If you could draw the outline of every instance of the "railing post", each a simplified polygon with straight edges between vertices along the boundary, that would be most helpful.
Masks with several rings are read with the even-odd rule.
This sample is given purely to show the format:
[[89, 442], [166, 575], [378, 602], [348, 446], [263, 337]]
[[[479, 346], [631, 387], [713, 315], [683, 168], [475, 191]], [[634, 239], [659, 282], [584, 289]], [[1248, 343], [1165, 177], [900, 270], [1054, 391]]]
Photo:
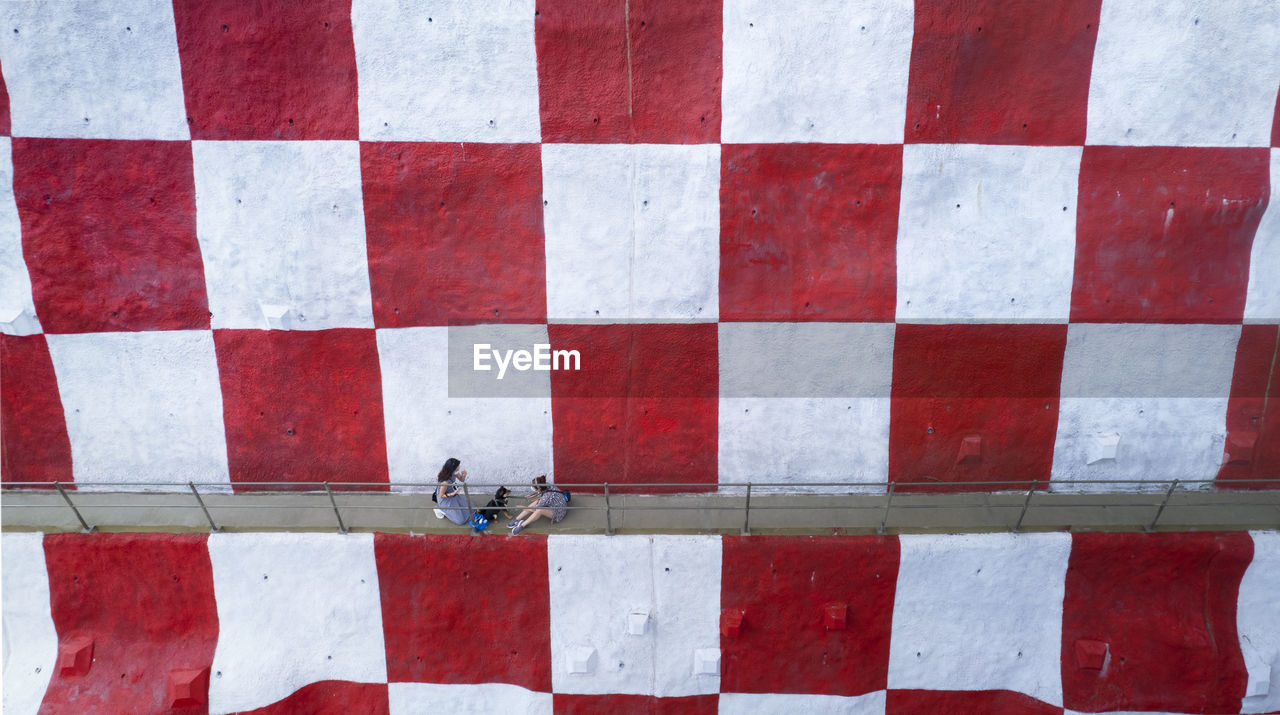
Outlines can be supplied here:
[[211, 527], [211, 531], [216, 533], [220, 531], [220, 529], [213, 520], [207, 508], [193, 483], [189, 481], [189, 486], [198, 503]]
[[610, 536], [614, 534], [611, 521], [610, 493], [608, 482], [604, 482], [604, 496], [606, 515], [606, 529], [605, 533]]
[[325, 490], [329, 497], [333, 509], [339, 525], [340, 533], [347, 534], [348, 530], [344, 523], [332, 492], [327, 481], [323, 483]]
[[464, 493], [464, 500], [467, 506], [467, 513], [468, 525], [471, 535], [476, 536], [483, 534], [470, 525], [470, 520], [473, 513], [472, 508], [472, 503], [469, 496], [469, 489], [465, 480], [460, 480], [462, 485], [462, 489]]
[[1033, 480], [1027, 494], [1019, 517], [1013, 529], [1014, 533], [1020, 532], [1021, 527], [1026, 513], [1027, 513], [1031, 499], [1038, 485], [1038, 480]]
[[748, 481], [747, 486], [744, 514], [744, 523], [740, 533], [743, 535], [750, 535], [749, 519], [750, 515], [750, 507], [752, 486], [750, 481]]
[[887, 521], [891, 507], [896, 483], [890, 481], [888, 490], [885, 510], [882, 517], [882, 521], [877, 530], [878, 535], [886, 535]]
[[1170, 486], [1152, 521], [1149, 526], [1144, 526], [1144, 531], [1149, 533], [1154, 531], [1156, 525], [1180, 480], [1174, 479]]
[[76, 517], [83, 527], [84, 532], [91, 532], [96, 528], [88, 525], [77, 508], [70, 499], [59, 481], [55, 481], [54, 484], [55, 487], [67, 504], [72, 510]]

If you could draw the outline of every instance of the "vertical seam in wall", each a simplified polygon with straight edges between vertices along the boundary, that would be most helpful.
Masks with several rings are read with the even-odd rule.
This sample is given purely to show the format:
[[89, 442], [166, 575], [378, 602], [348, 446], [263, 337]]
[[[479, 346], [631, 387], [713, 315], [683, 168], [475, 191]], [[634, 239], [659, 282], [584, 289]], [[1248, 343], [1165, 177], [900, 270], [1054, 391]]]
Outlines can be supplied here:
[[634, 138], [633, 114], [632, 69], [632, 60], [629, 17], [629, 0], [624, 0], [624, 33], [626, 52], [627, 86], [628, 128], [628, 133], [633, 140]]

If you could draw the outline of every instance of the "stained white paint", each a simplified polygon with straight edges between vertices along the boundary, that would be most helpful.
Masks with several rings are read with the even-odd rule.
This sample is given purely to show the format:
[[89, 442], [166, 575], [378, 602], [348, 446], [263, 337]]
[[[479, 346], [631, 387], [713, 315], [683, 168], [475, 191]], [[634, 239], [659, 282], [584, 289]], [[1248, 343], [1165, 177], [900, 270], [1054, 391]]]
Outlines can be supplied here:
[[1103, 0], [1092, 69], [1087, 118], [1087, 144], [1199, 146], [1268, 146], [1280, 75], [1280, 64], [1273, 59], [1280, 55], [1280, 4], [1267, 0], [1248, 0], [1226, 3], [1215, 0], [1173, 0], [1155, 3]]
[[827, 0], [804, 3], [781, 3], [770, 0], [725, 0], [724, 9], [722, 136], [725, 143], [784, 142], [863, 143], [897, 143], [903, 141], [914, 10], [911, 0], [875, 0], [857, 3]]
[[356, 0], [351, 8], [359, 83], [360, 135], [365, 140], [500, 142], [537, 142], [541, 138], [534, 35], [534, 0]]
[[899, 321], [1011, 322], [1066, 321], [1069, 316], [1075, 252], [1075, 211], [1081, 147], [1046, 147], [918, 144], [905, 146], [897, 248], [897, 317]]
[[193, 145], [198, 237], [201, 248], [213, 328], [267, 329], [262, 303], [291, 307], [293, 329], [314, 330], [339, 327], [373, 327], [358, 142], [320, 141], [292, 142], [229, 141], [223, 142], [195, 141]]
[[715, 321], [718, 315], [719, 257], [719, 145], [601, 145], [549, 144], [542, 147], [548, 313], [552, 320], [580, 319], [603, 322], [622, 319]]
[[137, 332], [52, 335], [46, 336], [66, 420], [75, 481], [81, 489], [93, 484], [116, 489], [147, 489], [122, 483], [168, 483], [155, 489], [170, 490], [187, 481], [229, 484], [221, 389], [211, 331], [147, 331]]
[[887, 482], [890, 415], [890, 398], [721, 398], [719, 412], [719, 480], [721, 484], [742, 484], [749, 481], [786, 483], [783, 492], [834, 491], [830, 488], [789, 486], [797, 482], [834, 482], [850, 486], [833, 489], [841, 492], [866, 490], [855, 485]]
[[261, 707], [280, 700], [306, 685], [325, 680], [377, 683], [387, 682], [381, 605], [372, 534], [212, 534], [208, 541], [219, 622], [219, 635], [214, 657], [209, 690], [210, 711], [224, 713]]
[[[11, 140], [7, 137], [0, 137], [0, 333], [23, 335], [41, 332], [33, 301], [32, 286], [22, 250], [20, 222], [13, 190], [14, 173], [11, 150]], [[16, 314], [21, 317], [12, 318]]]
[[[720, 677], [692, 673], [695, 650], [719, 648], [721, 545], [719, 536], [552, 536], [548, 539], [548, 565], [550, 586], [552, 681], [554, 693], [608, 693], [644, 694], [665, 697], [718, 693]], [[597, 649], [597, 667], [589, 674], [570, 674], [565, 656], [570, 648], [589, 646]], [[639, 637], [626, 635], [627, 615], [637, 610], [649, 610], [651, 617], [647, 634]]]
[[89, 2], [0, 2], [0, 59], [9, 96], [13, 136], [189, 140], [173, 9], [169, 0], [97, 0]]
[[841, 696], [802, 694], [768, 694], [722, 693], [719, 698], [718, 714], [723, 715], [796, 715], [800, 713], [807, 715], [883, 715], [886, 707], [886, 692], [882, 690], [855, 696]]
[[[1061, 398], [1050, 488], [1056, 491], [1136, 491], [1144, 488], [1143, 484], [1116, 484], [1094, 483], [1109, 480], [1132, 480], [1155, 483], [1151, 488], [1163, 488], [1169, 479], [1212, 480], [1219, 470], [1225, 445], [1227, 398], [1145, 397]], [[1119, 434], [1115, 458], [1088, 464], [1092, 441], [1098, 434]], [[1064, 480], [1084, 483], [1063, 485]]]
[[914, 535], [900, 537], [901, 555], [893, 615], [888, 674], [888, 689], [971, 690], [1012, 690], [1055, 705], [1062, 705], [1061, 662], [1061, 633], [1066, 571], [1071, 544], [1070, 534]]
[[1272, 149], [1270, 153], [1270, 202], [1255, 235], [1252, 247], [1248, 287], [1244, 317], [1246, 322], [1280, 323], [1280, 149]]
[[1264, 680], [1270, 683], [1267, 696], [1251, 695], [1243, 700], [1241, 712], [1252, 713], [1280, 711], [1280, 596], [1280, 532], [1252, 532], [1254, 547], [1253, 558], [1241, 581], [1237, 603], [1237, 628], [1240, 646], [1248, 673], [1248, 682], [1252, 685]]
[[3, 712], [12, 715], [22, 715], [37, 712], [53, 673], [57, 658], [57, 635], [51, 612], [50, 590], [41, 533], [6, 532], [0, 539], [0, 553], [3, 563], [2, 577], [3, 649]]
[[[468, 483], [479, 485], [499, 483], [522, 486], [539, 474], [553, 474], [550, 384], [547, 373], [524, 373], [526, 378], [542, 384], [541, 396], [501, 398], [479, 397], [449, 397], [448, 341], [450, 328], [440, 327], [378, 329], [377, 340], [380, 360], [389, 475], [391, 483], [433, 482], [447, 457], [459, 458], [468, 472]], [[520, 326], [539, 333], [545, 342], [546, 326]]]
[[428, 715], [434, 713], [449, 713], [457, 715], [489, 715], [496, 712], [505, 715], [550, 715], [553, 711], [553, 695], [529, 690], [511, 684], [445, 684], [423, 683], [389, 683], [388, 690], [390, 715]]

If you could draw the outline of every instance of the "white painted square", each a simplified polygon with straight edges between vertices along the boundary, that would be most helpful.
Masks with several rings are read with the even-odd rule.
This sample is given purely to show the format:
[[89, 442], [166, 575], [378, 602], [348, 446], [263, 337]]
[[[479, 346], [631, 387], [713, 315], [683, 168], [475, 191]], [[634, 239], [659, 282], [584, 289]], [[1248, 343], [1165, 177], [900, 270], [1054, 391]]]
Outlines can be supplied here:
[[893, 616], [888, 675], [888, 689], [969, 690], [1012, 690], [1054, 705], [1062, 705], [1061, 667], [1061, 631], [1066, 572], [1071, 545], [1070, 534], [913, 535], [900, 537], [901, 556]]
[[1251, 532], [1254, 545], [1253, 558], [1240, 583], [1237, 605], [1237, 626], [1240, 648], [1243, 655], [1250, 683], [1268, 682], [1268, 693], [1264, 696], [1249, 695], [1243, 699], [1241, 712], [1250, 713], [1274, 712], [1280, 709], [1280, 598], [1276, 598], [1280, 591], [1280, 532]]
[[[447, 457], [461, 458], [470, 485], [525, 484], [535, 475], [553, 475], [551, 398], [548, 373], [528, 373], [546, 385], [544, 397], [449, 397], [448, 327], [417, 327], [377, 330], [377, 340], [381, 370], [390, 483], [432, 482]], [[548, 343], [545, 326], [534, 327]]]
[[0, 332], [18, 335], [38, 333], [42, 330], [37, 318], [33, 300], [32, 287], [22, 248], [20, 222], [13, 190], [14, 173], [11, 150], [11, 140], [7, 137], [0, 137]]
[[353, 31], [359, 80], [360, 135], [365, 140], [503, 142], [537, 142], [541, 139], [534, 29], [535, 0], [355, 0], [352, 10]]
[[807, 715], [884, 715], [886, 707], [886, 691], [881, 690], [857, 696], [841, 696], [806, 694], [786, 694], [722, 693], [719, 698], [718, 715], [796, 715], [800, 713]]
[[[693, 674], [693, 657], [698, 649], [718, 649], [721, 570], [721, 546], [719, 536], [552, 536], [548, 540], [548, 564], [550, 580], [552, 675], [553, 692], [589, 694], [618, 693], [671, 697], [717, 693], [720, 681], [719, 676]], [[585, 675], [569, 674], [564, 654], [571, 648], [587, 645], [598, 650], [595, 672]], [[650, 611], [649, 634], [640, 639], [626, 636], [626, 615], [636, 610]]]
[[911, 0], [872, 0], [855, 4], [838, 0], [817, 0], [805, 3], [780, 3], [769, 0], [725, 0], [724, 7], [722, 134], [724, 143], [810, 142], [833, 143], [899, 143], [903, 141], [911, 48], [914, 29], [914, 8]]
[[[883, 491], [888, 478], [890, 398], [721, 398], [719, 410], [719, 480], [721, 484], [742, 484], [749, 481], [785, 483], [790, 485], [779, 489], [788, 492], [820, 492]], [[834, 482], [850, 486], [834, 488], [791, 486], [802, 482]], [[877, 487], [857, 486], [878, 483]]]
[[1069, 317], [1075, 253], [1076, 201], [1081, 147], [1044, 147], [918, 144], [905, 146], [897, 250], [897, 320], [913, 322], [1013, 322], [1066, 321]]
[[141, 486], [121, 486], [125, 483], [165, 483], [157, 489], [172, 490], [173, 483], [198, 482], [229, 483], [221, 388], [212, 333], [208, 331], [151, 331], [135, 332], [47, 335], [47, 340], [65, 416], [72, 457], [74, 479], [80, 488], [96, 484], [117, 489], [147, 489]]
[[390, 715], [433, 715], [437, 713], [451, 713], [483, 715], [489, 713], [500, 713], [504, 715], [551, 715], [553, 711], [553, 694], [527, 690], [515, 685], [495, 683], [472, 684], [391, 683], [388, 687], [389, 709]]
[[372, 683], [387, 683], [383, 622], [372, 534], [255, 533], [251, 534], [212, 534], [208, 541], [219, 622], [219, 638], [211, 669], [222, 676], [210, 679], [209, 706], [210, 712], [235, 712], [264, 706], [278, 701], [306, 685], [326, 680]]
[[630, 319], [715, 321], [718, 315], [719, 257], [719, 145], [605, 145], [549, 144], [542, 148], [548, 307], [550, 320], [586, 320], [600, 322]]
[[[1133, 480], [1137, 482], [1152, 482], [1151, 489], [1164, 489], [1169, 480], [1213, 480], [1219, 471], [1226, 439], [1226, 417], [1228, 398], [1175, 397], [1063, 397], [1059, 404], [1059, 415], [1050, 488], [1056, 491], [1131, 491], [1145, 488], [1142, 483], [1118, 484], [1094, 483], [1110, 480]], [[1091, 444], [1097, 434], [1119, 434], [1115, 458], [1088, 464]], [[1064, 480], [1083, 483], [1062, 484]]]
[[0, 540], [0, 549], [3, 565], [2, 573], [3, 655], [3, 712], [8, 713], [34, 713], [38, 711], [56, 665], [58, 640], [51, 612], [50, 592], [42, 533], [6, 532]]
[[1247, 294], [1244, 315], [1245, 322], [1269, 323], [1280, 322], [1280, 149], [1270, 149], [1270, 178], [1271, 194], [1269, 204], [1255, 235], [1252, 247]]
[[193, 147], [197, 213], [197, 233], [203, 256], [213, 328], [267, 329], [268, 325], [261, 304], [291, 307], [293, 329], [314, 330], [341, 327], [373, 327], [358, 142], [324, 141], [288, 142], [235, 141], [231, 142], [195, 141]]
[[9, 95], [12, 136], [127, 139], [189, 139], [173, 9], [169, 0], [98, 0], [82, 2], [0, 2], [0, 59]]
[[1249, 0], [1227, 3], [1216, 0], [1171, 0], [1155, 3], [1103, 0], [1093, 61], [1087, 117], [1087, 144], [1198, 146], [1268, 146], [1280, 72], [1280, 63], [1273, 60], [1280, 55], [1280, 6], [1270, 0]]

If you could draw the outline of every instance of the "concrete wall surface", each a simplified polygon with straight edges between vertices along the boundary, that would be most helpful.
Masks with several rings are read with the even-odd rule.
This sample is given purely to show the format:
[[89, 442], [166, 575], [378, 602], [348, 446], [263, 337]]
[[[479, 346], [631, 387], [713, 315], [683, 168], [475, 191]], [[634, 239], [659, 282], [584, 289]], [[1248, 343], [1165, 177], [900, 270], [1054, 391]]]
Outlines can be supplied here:
[[[685, 492], [753, 482], [814, 482], [982, 491], [963, 482], [1007, 480], [1061, 491], [1142, 489], [1144, 481], [1204, 480], [1231, 487], [1280, 485], [1280, 108], [1280, 5], [1272, 0], [920, 0], [439, 0], [261, 0], [118, 0], [0, 4], [0, 480], [119, 489], [171, 489], [191, 481], [240, 492], [270, 482], [370, 482], [376, 490], [431, 479], [448, 456], [460, 458], [473, 476], [510, 483], [545, 474], [562, 483], [685, 484]], [[475, 369], [475, 349], [532, 350], [538, 345], [580, 355], [579, 370]]]
[[3, 534], [4, 711], [13, 714], [44, 712], [473, 712], [886, 713], [1267, 712], [1280, 708], [1280, 535], [1275, 532], [922, 535], [890, 537], [552, 536], [484, 537], [377, 534]]

